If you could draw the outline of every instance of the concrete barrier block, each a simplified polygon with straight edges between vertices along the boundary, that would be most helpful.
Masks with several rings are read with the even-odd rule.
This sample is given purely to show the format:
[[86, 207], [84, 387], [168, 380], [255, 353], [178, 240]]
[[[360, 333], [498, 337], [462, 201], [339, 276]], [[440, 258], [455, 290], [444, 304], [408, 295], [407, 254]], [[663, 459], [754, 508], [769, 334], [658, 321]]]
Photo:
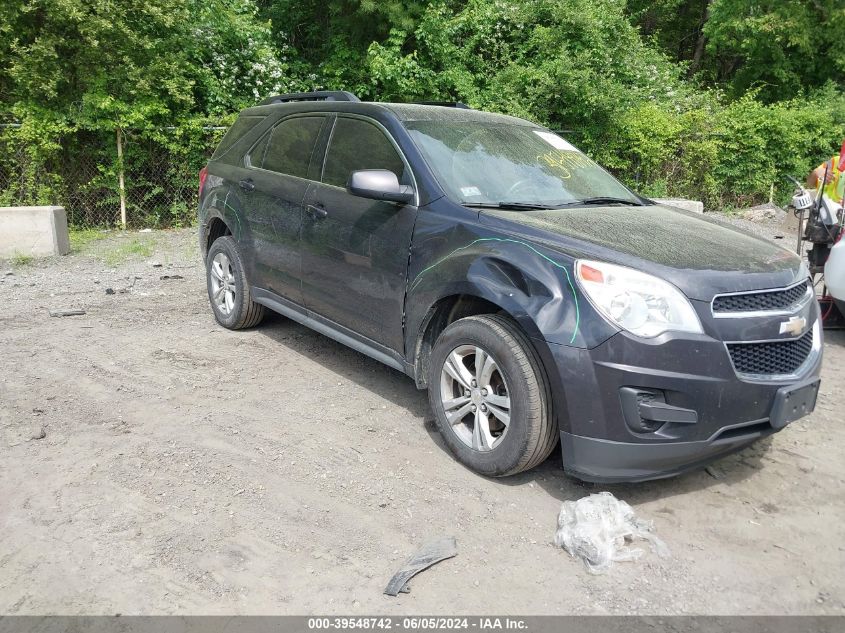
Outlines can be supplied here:
[[703, 202], [694, 200], [684, 199], [665, 199], [651, 198], [657, 203], [666, 206], [670, 206], [697, 213], [704, 213]]
[[8, 258], [20, 255], [37, 257], [41, 256], [66, 255], [70, 250], [66, 211], [63, 207], [53, 206], [0, 207], [0, 258]]

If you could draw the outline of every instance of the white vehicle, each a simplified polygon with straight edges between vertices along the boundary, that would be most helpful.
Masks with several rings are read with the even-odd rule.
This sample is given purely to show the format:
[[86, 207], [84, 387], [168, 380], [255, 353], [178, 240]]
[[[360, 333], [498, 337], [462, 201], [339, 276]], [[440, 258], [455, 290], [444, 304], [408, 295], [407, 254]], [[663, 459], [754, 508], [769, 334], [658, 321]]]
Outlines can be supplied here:
[[838, 240], [831, 249], [830, 254], [825, 265], [824, 274], [825, 282], [828, 293], [832, 299], [835, 307], [841, 315], [845, 316], [845, 240], [841, 239], [844, 231], [840, 230]]

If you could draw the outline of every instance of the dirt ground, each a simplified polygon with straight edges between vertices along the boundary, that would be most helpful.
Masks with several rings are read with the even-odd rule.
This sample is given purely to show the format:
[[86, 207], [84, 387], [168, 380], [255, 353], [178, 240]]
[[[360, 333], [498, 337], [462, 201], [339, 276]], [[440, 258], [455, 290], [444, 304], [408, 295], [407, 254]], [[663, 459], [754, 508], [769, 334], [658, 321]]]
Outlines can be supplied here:
[[[435, 429], [425, 396], [403, 375], [279, 316], [251, 331], [229, 332], [216, 325], [209, 309], [193, 230], [117, 235], [77, 244], [75, 254], [59, 259], [0, 263], [0, 614], [287, 614], [291, 613], [584, 614], [845, 614], [845, 473], [845, 334], [827, 335], [821, 396], [815, 414], [705, 471], [647, 484], [594, 487], [563, 476], [558, 452], [535, 471], [496, 481], [474, 475], [451, 459]], [[561, 502], [604, 489], [629, 502], [669, 546], [672, 556], [664, 560], [647, 551], [641, 561], [617, 564], [608, 574], [596, 577], [552, 542]], [[404, 559], [429, 539], [454, 534], [460, 553], [411, 580], [411, 593], [387, 598], [381, 591]], [[50, 309], [85, 309], [82, 316], [50, 317]]]

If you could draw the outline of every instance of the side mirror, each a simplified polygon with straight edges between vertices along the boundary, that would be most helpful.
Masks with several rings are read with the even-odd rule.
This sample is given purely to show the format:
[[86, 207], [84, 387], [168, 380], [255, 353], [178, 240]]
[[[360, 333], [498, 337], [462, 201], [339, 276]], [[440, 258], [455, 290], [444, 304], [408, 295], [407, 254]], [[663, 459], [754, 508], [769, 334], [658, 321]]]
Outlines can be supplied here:
[[353, 171], [347, 182], [347, 191], [352, 195], [364, 198], [402, 203], [409, 203], [414, 198], [414, 191], [412, 187], [400, 184], [396, 175], [392, 171], [379, 169]]

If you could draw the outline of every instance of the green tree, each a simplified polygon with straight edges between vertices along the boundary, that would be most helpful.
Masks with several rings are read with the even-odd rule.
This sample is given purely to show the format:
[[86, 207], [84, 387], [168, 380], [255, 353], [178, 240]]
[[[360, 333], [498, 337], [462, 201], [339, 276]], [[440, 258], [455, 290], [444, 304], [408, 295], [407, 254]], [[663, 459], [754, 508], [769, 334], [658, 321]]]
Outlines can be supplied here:
[[[209, 122], [215, 123], [270, 93], [301, 85], [292, 75], [284, 58], [286, 51], [273, 45], [269, 26], [257, 20], [252, 0], [28, 0], [0, 5], [0, 114], [23, 122], [20, 129], [0, 131], [0, 180], [9, 183], [0, 200], [19, 204], [64, 202], [84, 190], [107, 215], [117, 208], [117, 171], [127, 173], [127, 187], [139, 203], [131, 215], [139, 221], [170, 225], [192, 215], [192, 205], [180, 192], [174, 200], [164, 200], [163, 191], [194, 191], [196, 173], [213, 147], [214, 134], [202, 128]], [[122, 130], [123, 160], [116, 156], [116, 130]], [[96, 173], [75, 167], [80, 163], [96, 165]], [[88, 215], [91, 207], [78, 211]]]
[[276, 42], [290, 51], [291, 59], [297, 63], [296, 68], [314, 88], [326, 87], [359, 89], [367, 83], [364, 64], [370, 43], [385, 40], [393, 29], [411, 33], [428, 2], [404, 2], [400, 0], [259, 0], [260, 15], [271, 22]]
[[472, 0], [458, 7], [438, 2], [427, 7], [412, 35], [395, 30], [385, 43], [372, 43], [369, 51], [367, 73], [372, 85], [369, 91], [389, 99], [419, 98], [461, 100], [473, 106], [526, 116], [558, 128], [574, 127], [587, 139], [597, 140], [611, 128], [617, 115], [635, 103], [680, 101], [688, 91], [681, 79], [681, 69], [655, 48], [647, 45], [625, 15], [623, 0], [521, 0], [501, 0], [494, 3]]
[[707, 38], [707, 54], [711, 59], [703, 67], [712, 79], [729, 87], [732, 95], [740, 96], [752, 87], [760, 87], [760, 97], [769, 102], [793, 98], [808, 89], [818, 89], [828, 81], [834, 81], [842, 88], [845, 84], [845, 4], [840, 0], [771, 0], [752, 2], [745, 0], [713, 0], [704, 32]]
[[708, 19], [710, 0], [628, 0], [627, 11], [634, 23], [638, 25], [643, 36], [653, 41], [675, 60], [688, 63], [694, 72], [702, 61], [705, 41], [703, 28]]
[[[323, 88], [352, 90], [362, 98], [376, 100], [458, 100], [479, 108], [518, 115], [570, 133], [571, 139], [632, 185], [648, 194], [686, 195], [705, 199], [711, 206], [748, 203], [765, 198], [784, 173], [798, 174], [836, 148], [845, 130], [845, 5], [839, 0], [455, 0], [105, 0], [26, 0], [0, 3], [0, 109], [24, 122], [20, 131], [0, 133], [0, 143], [17, 144], [26, 151], [0, 152], [0, 169], [22, 170], [8, 157], [23, 154], [27, 178], [13, 178], [17, 190], [0, 192], [0, 199], [51, 201], [68, 186], [55, 166], [96, 151], [101, 176], [85, 185], [100, 187], [112, 198], [117, 162], [113, 155], [115, 127], [127, 130], [139, 141], [131, 145], [123, 160], [139, 167], [133, 180], [150, 200], [163, 188], [154, 168], [163, 154], [177, 158], [172, 178], [188, 183], [213, 142], [202, 126], [210, 120], [230, 120], [237, 111], [271, 93]], [[191, 202], [182, 198], [180, 209], [157, 213], [161, 223], [186, 214]]]
[[651, 38], [676, 61], [687, 63], [691, 74], [698, 73], [698, 80], [705, 85], [725, 88], [733, 98], [740, 98], [750, 89], [755, 89], [757, 96], [766, 102], [785, 100], [819, 88], [830, 80], [845, 88], [845, 4], [840, 0], [767, 0], [750, 2], [746, 0], [628, 0], [627, 11], [644, 36]]
[[182, 115], [226, 112], [286, 85], [286, 71], [270, 43], [270, 29], [254, 20], [254, 8], [248, 0], [219, 0], [209, 3], [196, 0], [129, 0], [122, 2], [91, 2], [87, 0], [27, 0], [22, 4], [6, 3], [0, 17], [0, 33], [6, 36], [0, 82], [4, 89], [3, 102], [55, 117], [63, 117], [85, 126], [106, 124], [139, 125], [157, 121], [170, 121]]

